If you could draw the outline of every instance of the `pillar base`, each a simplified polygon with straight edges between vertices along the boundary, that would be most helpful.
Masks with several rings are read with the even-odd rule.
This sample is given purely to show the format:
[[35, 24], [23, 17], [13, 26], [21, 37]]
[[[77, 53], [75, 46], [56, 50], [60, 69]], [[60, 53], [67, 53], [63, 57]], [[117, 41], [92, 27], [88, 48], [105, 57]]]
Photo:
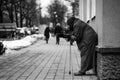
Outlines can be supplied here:
[[97, 46], [97, 73], [99, 80], [120, 80], [120, 48], [98, 48]]

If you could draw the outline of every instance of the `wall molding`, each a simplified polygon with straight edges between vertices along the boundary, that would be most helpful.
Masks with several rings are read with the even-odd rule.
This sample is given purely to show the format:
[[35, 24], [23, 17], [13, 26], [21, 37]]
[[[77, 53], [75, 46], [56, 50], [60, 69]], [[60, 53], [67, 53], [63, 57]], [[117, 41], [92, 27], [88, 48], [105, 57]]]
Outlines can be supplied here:
[[120, 53], [120, 47], [116, 48], [108, 48], [96, 47], [96, 51], [102, 53]]

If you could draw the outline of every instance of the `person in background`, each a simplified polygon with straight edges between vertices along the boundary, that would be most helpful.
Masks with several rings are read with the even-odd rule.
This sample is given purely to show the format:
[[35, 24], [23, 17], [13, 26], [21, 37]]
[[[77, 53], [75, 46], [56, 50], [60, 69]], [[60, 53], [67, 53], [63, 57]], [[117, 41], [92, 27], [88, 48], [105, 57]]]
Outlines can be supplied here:
[[59, 46], [60, 40], [60, 36], [62, 33], [62, 28], [58, 22], [57, 25], [56, 25], [54, 34], [56, 35], [56, 44], [58, 44]]
[[50, 34], [50, 28], [48, 27], [46, 27], [44, 31], [45, 41], [46, 39], [46, 43], [47, 45], [49, 40]]
[[80, 49], [81, 63], [81, 70], [77, 71], [79, 72], [74, 73], [75, 76], [86, 75], [86, 71], [91, 70], [89, 69], [93, 69], [94, 73], [95, 71], [95, 46], [96, 46], [98, 42], [97, 41], [98, 37], [97, 39], [97, 34], [92, 27], [88, 25], [88, 24], [77, 18], [73, 17], [69, 18], [67, 21], [68, 26], [69, 24], [69, 29], [70, 29], [72, 33], [71, 32], [70, 39], [72, 41], [76, 41], [79, 51]]

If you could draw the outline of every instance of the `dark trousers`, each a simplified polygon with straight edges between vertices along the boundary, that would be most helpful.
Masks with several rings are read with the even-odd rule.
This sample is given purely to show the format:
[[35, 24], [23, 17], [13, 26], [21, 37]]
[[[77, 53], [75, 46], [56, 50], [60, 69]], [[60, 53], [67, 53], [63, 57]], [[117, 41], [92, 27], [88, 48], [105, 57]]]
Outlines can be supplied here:
[[46, 36], [46, 40], [45, 38], [46, 41], [46, 44], [48, 44], [49, 36]]
[[59, 44], [60, 39], [58, 35], [56, 35], [56, 44]]

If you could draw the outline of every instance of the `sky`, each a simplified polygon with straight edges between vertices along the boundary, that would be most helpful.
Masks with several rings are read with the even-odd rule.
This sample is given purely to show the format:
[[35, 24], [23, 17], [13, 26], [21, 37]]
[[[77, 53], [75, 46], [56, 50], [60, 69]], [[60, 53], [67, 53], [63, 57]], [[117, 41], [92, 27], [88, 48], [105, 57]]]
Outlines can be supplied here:
[[[42, 15], [43, 16], [48, 15], [47, 10], [47, 6], [51, 4], [51, 1], [54, 1], [52, 0], [36, 0], [36, 3], [39, 4], [41, 3], [42, 11], [41, 9]], [[61, 0], [63, 3], [64, 4], [68, 7], [68, 11], [71, 12], [72, 8], [71, 10], [70, 2], [63, 0]]]

